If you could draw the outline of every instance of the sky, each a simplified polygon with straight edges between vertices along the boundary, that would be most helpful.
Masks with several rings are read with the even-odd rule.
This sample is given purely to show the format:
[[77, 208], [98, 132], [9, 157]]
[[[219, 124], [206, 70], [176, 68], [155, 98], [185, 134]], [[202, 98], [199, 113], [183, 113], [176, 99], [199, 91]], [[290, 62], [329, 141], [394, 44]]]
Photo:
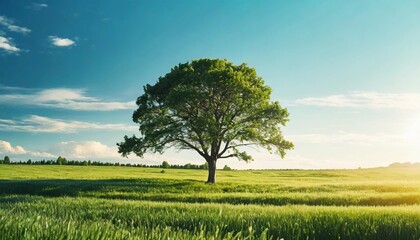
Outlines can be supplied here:
[[295, 144], [295, 149], [288, 152], [284, 160], [261, 149], [248, 149], [256, 161], [246, 163], [233, 159], [219, 160], [218, 168], [226, 164], [236, 169], [293, 168], [309, 169], [375, 167], [386, 166], [394, 162], [420, 162], [420, 13], [420, 2], [416, 1], [268, 1], [214, 0], [142, 1], [138, 0], [114, 1], [94, 1], [72, 0], [55, 1], [1, 0], [0, 5], [0, 158], [6, 155], [15, 161], [54, 159], [60, 156], [76, 160], [119, 161], [125, 163], [158, 164], [165, 160], [171, 164], [204, 163], [199, 155], [190, 151], [169, 150], [163, 155], [148, 154], [143, 158], [132, 156], [127, 159], [118, 155], [116, 143], [123, 140], [124, 135], [138, 134], [138, 126], [132, 123], [132, 113], [136, 108], [135, 99], [143, 93], [142, 86], [154, 83], [175, 65], [202, 58], [222, 58], [237, 64], [245, 63], [254, 68], [272, 90], [271, 100], [278, 101], [290, 111], [290, 122], [282, 130], [286, 138]]

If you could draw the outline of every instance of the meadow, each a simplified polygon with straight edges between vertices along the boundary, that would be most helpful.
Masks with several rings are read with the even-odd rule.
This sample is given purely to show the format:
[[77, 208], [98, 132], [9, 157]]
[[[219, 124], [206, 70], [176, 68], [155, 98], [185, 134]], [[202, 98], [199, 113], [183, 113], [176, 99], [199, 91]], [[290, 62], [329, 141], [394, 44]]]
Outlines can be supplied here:
[[168, 169], [144, 168], [104, 166], [68, 166], [0, 165], [0, 239], [282, 239], [420, 239], [420, 169], [407, 167], [346, 170], [269, 170], [217, 171], [217, 185], [204, 184], [207, 174], [205, 170]]

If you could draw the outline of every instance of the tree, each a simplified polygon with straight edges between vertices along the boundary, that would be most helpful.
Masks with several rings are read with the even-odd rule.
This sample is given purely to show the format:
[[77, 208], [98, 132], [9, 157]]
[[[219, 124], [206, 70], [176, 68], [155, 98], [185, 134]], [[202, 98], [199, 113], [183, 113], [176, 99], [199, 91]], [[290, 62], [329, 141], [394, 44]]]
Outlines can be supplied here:
[[117, 144], [122, 155], [127, 156], [132, 152], [141, 157], [147, 152], [158, 153], [162, 154], [167, 148], [174, 147], [180, 149], [192, 149], [205, 159], [209, 167], [207, 183], [215, 183], [216, 164], [218, 159], [235, 157], [240, 160], [253, 161], [252, 157], [244, 151], [243, 146], [257, 145], [268, 149], [270, 153], [279, 153], [283, 159], [286, 150], [293, 148], [293, 144], [283, 138], [280, 126], [285, 126], [289, 115], [287, 109], [281, 107], [278, 101], [270, 102], [271, 88], [265, 85], [263, 79], [256, 74], [256, 70], [243, 64], [237, 66], [225, 60], [217, 59], [199, 59], [176, 66], [168, 73], [159, 79], [155, 85], [144, 85], [144, 94], [137, 98], [138, 109], [133, 113], [133, 121], [139, 124], [141, 137], [132, 136], [132, 137], [125, 136], [123, 142]]
[[229, 166], [225, 165], [223, 168], [223, 170], [228, 171], [232, 170]]
[[3, 162], [5, 164], [10, 164], [11, 162], [9, 157], [7, 156], [5, 156]]
[[170, 164], [166, 161], [163, 161], [161, 167], [164, 168], [170, 168]]
[[66, 165], [67, 163], [67, 162], [66, 158], [64, 158], [60, 156], [59, 156], [56, 161], [56, 164], [59, 165]]

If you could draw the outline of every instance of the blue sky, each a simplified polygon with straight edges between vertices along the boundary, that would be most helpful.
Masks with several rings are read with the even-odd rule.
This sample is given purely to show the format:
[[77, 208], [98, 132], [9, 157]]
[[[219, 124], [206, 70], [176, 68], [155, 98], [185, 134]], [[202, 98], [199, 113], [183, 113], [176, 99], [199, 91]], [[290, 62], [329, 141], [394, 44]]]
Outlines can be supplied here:
[[137, 127], [130, 121], [135, 99], [142, 94], [142, 85], [155, 83], [158, 77], [168, 72], [174, 65], [198, 58], [225, 58], [237, 64], [244, 62], [257, 69], [258, 73], [273, 90], [272, 99], [278, 101], [291, 112], [291, 121], [283, 131], [296, 147], [283, 160], [260, 149], [250, 149], [256, 160], [248, 164], [233, 159], [221, 161], [220, 166], [227, 164], [236, 168], [345, 168], [385, 166], [393, 162], [420, 161], [420, 44], [420, 3], [416, 1], [281, 1], [41, 1], [19, 1], [5, 0], [0, 3], [0, 157], [7, 154], [13, 160], [55, 158], [60, 155], [72, 159], [85, 159], [156, 164], [166, 160], [173, 164], [202, 163], [202, 159], [194, 153], [172, 150], [164, 155], [148, 155], [143, 159], [131, 157], [127, 160], [118, 156], [115, 143], [121, 141], [123, 137], [137, 132]]

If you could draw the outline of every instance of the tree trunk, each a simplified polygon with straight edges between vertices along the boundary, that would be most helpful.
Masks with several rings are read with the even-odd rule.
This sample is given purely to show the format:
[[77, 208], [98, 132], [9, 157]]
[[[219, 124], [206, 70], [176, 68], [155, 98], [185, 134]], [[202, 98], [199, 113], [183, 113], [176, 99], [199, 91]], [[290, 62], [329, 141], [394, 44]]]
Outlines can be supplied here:
[[209, 184], [214, 184], [216, 181], [216, 160], [209, 160], [208, 163], [208, 171], [209, 169], [208, 175], [208, 179], [206, 183]]

